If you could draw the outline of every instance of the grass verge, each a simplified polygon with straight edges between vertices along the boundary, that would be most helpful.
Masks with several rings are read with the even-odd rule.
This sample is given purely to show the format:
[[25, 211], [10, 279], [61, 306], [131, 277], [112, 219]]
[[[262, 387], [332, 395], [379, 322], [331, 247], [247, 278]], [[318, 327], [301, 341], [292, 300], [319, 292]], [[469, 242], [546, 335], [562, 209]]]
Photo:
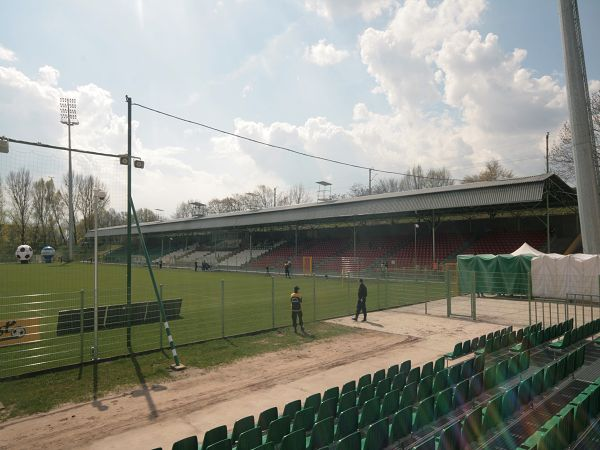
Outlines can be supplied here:
[[[164, 381], [174, 377], [168, 366], [172, 363], [170, 351], [158, 352], [98, 364], [96, 376], [92, 364], [83, 368], [64, 370], [13, 380], [0, 382], [0, 400], [6, 409], [0, 411], [0, 421], [5, 421], [10, 418], [48, 411], [66, 403], [76, 403], [94, 400], [94, 392], [98, 398], [110, 392], [119, 391], [146, 383], [155, 383]], [[317, 322], [308, 325], [309, 334], [305, 336], [294, 334], [290, 327], [244, 336], [213, 341], [181, 347], [177, 350], [182, 361], [188, 367], [208, 368], [230, 363], [236, 360], [297, 346], [354, 332], [355, 328], [336, 325], [328, 323]]]

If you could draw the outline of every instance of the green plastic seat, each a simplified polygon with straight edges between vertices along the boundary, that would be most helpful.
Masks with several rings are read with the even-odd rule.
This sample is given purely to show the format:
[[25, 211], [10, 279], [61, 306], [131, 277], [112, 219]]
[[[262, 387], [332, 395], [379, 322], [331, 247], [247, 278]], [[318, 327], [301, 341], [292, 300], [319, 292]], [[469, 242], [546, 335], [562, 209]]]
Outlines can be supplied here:
[[292, 424], [292, 432], [300, 430], [310, 431], [314, 424], [314, 416], [315, 416], [313, 407], [309, 407], [298, 411], [294, 417]]
[[458, 383], [455, 387], [453, 391], [453, 395], [452, 404], [454, 409], [462, 407], [469, 399], [469, 386], [470, 380], [466, 379]]
[[271, 407], [261, 412], [257, 422], [257, 426], [261, 428], [261, 430], [266, 431], [272, 421], [278, 418], [278, 411], [277, 407]]
[[416, 403], [417, 399], [417, 383], [412, 383], [406, 386], [405, 386], [403, 390], [401, 391], [400, 406], [401, 409], [408, 406], [411, 406]]
[[[335, 449], [338, 450], [362, 450], [361, 443], [361, 432], [357, 431], [346, 436], [342, 439], [337, 442]], [[281, 450], [287, 450], [286, 448]], [[292, 449], [295, 450], [297, 449]]]
[[286, 404], [283, 411], [282, 416], [287, 416], [291, 419], [295, 416], [296, 412], [300, 411], [302, 409], [301, 406], [301, 402], [298, 398], [298, 400], [294, 400]]
[[433, 362], [428, 362], [422, 366], [421, 371], [420, 378], [422, 379], [434, 375], [433, 364]]
[[413, 418], [412, 429], [414, 433], [419, 430], [433, 421], [434, 417], [434, 397], [432, 396], [420, 402], [415, 409], [413, 414]]
[[354, 407], [346, 410], [340, 414], [335, 432], [335, 439], [339, 440], [345, 437], [354, 432], [358, 429], [358, 424], [359, 412], [358, 407]]
[[496, 386], [496, 381], [497, 367], [498, 365], [486, 368], [484, 371], [483, 378], [483, 384], [484, 390], [488, 390]]
[[362, 408], [365, 403], [369, 400], [373, 398], [375, 394], [375, 389], [373, 385], [370, 385], [363, 387], [359, 393], [358, 398], [358, 406]]
[[419, 382], [421, 377], [420, 374], [420, 367], [415, 367], [410, 370], [407, 377], [406, 384], [409, 384], [415, 382]]
[[360, 392], [364, 387], [372, 384], [371, 381], [371, 374], [365, 374], [359, 378], [357, 388], [356, 386], [356, 391], [360, 393]]
[[389, 378], [393, 380], [393, 379], [399, 372], [399, 365], [397, 364], [390, 366], [387, 371], [386, 378]]
[[406, 384], [407, 372], [400, 372], [400, 373], [396, 375], [393, 379], [391, 388], [393, 389], [397, 389], [402, 390]]
[[571, 344], [571, 338], [572, 334], [571, 331], [567, 331], [564, 336], [562, 340], [550, 343], [549, 346], [552, 349], [561, 350], [567, 347]]
[[330, 445], [334, 439], [334, 417], [329, 417], [315, 423], [311, 434], [309, 443], [308, 450], [317, 450]]
[[[220, 441], [224, 440], [228, 438], [227, 431], [227, 425], [221, 425], [205, 432], [204, 437], [202, 443], [201, 450], [206, 450], [207, 447]], [[195, 447], [198, 448], [198, 446]]]
[[486, 337], [485, 346], [482, 348], [480, 348], [475, 351], [476, 356], [477, 355], [483, 355], [492, 353], [494, 349], [493, 345], [494, 343], [494, 339], [487, 339]]
[[256, 447], [252, 450], [275, 450], [275, 446], [273, 442], [266, 442], [261, 445], [257, 447]]
[[475, 447], [474, 443], [478, 442], [482, 435], [482, 426], [483, 408], [484, 407], [480, 406], [467, 414], [463, 422], [462, 431], [462, 437], [461, 441], [469, 446]]
[[451, 359], [451, 360], [459, 358], [462, 356], [462, 343], [461, 342], [457, 343], [456, 343], [452, 352], [447, 353], [444, 355], [447, 359]]
[[449, 388], [435, 395], [434, 410], [434, 416], [436, 420], [442, 417], [449, 413], [452, 409], [452, 401], [453, 389]]
[[521, 342], [522, 342], [523, 336], [523, 329], [518, 329], [516, 333], [516, 343]]
[[360, 414], [359, 421], [359, 428], [364, 428], [369, 425], [380, 419], [381, 403], [379, 397], [375, 397], [370, 400], [366, 402]]
[[525, 352], [523, 352], [519, 354], [519, 370], [520, 372], [524, 372], [529, 369], [530, 362], [530, 358], [529, 353]]
[[485, 356], [481, 355], [482, 356], [477, 356], [474, 358], [473, 367], [473, 373], [481, 373], [484, 371], [485, 367]]
[[468, 380], [474, 373], [474, 357], [463, 362], [460, 373], [460, 380]]
[[575, 351], [568, 353], [567, 357], [566, 370], [566, 374], [569, 375], [575, 371], [576, 370], [577, 356], [576, 351]]
[[452, 365], [449, 369], [448, 376], [448, 385], [451, 386], [456, 385], [460, 380], [461, 382], [461, 374], [462, 364], [457, 364], [453, 366]]
[[353, 407], [356, 406], [356, 402], [357, 398], [356, 391], [349, 391], [342, 395], [339, 402], [338, 407], [338, 414], [340, 414], [344, 411]]
[[529, 403], [532, 399], [532, 384], [533, 376], [519, 382], [518, 389], [518, 400], [521, 405], [525, 405]]
[[258, 446], [262, 445], [262, 431], [260, 427], [255, 427], [240, 434], [238, 442], [235, 450], [251, 450]]
[[434, 374], [436, 374], [441, 371], [444, 370], [445, 366], [445, 358], [443, 357], [439, 357], [441, 358], [436, 359], [434, 363]]
[[319, 421], [323, 420], [329, 417], [335, 418], [337, 410], [337, 398], [331, 398], [322, 402], [319, 407], [316, 420]]
[[396, 413], [399, 409], [400, 391], [398, 390], [392, 390], [386, 394], [384, 398], [381, 406], [381, 410], [380, 417], [386, 417], [391, 416]]
[[363, 450], [379, 450], [383, 449], [388, 446], [389, 442], [389, 433], [387, 421], [387, 418], [384, 418], [377, 421], [369, 426], [366, 433], [366, 436], [363, 447]]
[[342, 396], [348, 392], [357, 390], [356, 382], [353, 380], [344, 384], [341, 391], [340, 396]]
[[330, 399], [339, 399], [340, 393], [339, 387], [335, 386], [337, 387], [332, 387], [327, 389], [324, 393], [322, 398], [322, 402], [324, 402]]
[[410, 435], [412, 431], [412, 407], [408, 407], [398, 411], [394, 416], [390, 428], [390, 440], [394, 442], [404, 438]]
[[462, 347], [461, 352], [463, 356], [468, 355], [470, 352], [471, 354], [471, 340], [467, 340], [462, 343]]
[[434, 377], [430, 376], [422, 379], [418, 385], [417, 394], [417, 400], [420, 401], [432, 395], [433, 378]]
[[505, 420], [509, 418], [517, 411], [518, 406], [518, 384], [505, 392], [502, 397], [502, 404], [501, 409], [502, 419]]
[[412, 447], [412, 450], [436, 450], [436, 444], [437, 438], [434, 436], [417, 445]]
[[551, 364], [551, 365], [545, 368], [544, 371], [544, 383], [543, 387], [544, 391], [546, 391], [552, 388], [555, 384], [556, 368], [556, 364]]
[[254, 416], [248, 416], [243, 418], [236, 421], [233, 428], [231, 436], [231, 441], [235, 443], [238, 441], [240, 434], [251, 429], [255, 427], [255, 423]]
[[402, 362], [400, 366], [400, 372], [404, 372], [408, 373], [411, 369], [411, 360], [407, 360], [403, 362]]
[[376, 386], [381, 380], [385, 379], [385, 369], [380, 369], [373, 374], [372, 384], [373, 384]]
[[535, 397], [539, 395], [544, 392], [544, 369], [541, 369], [535, 373], [532, 378], [532, 388], [531, 386], [532, 397]]
[[436, 394], [440, 392], [448, 387], [448, 369], [445, 369], [435, 374], [432, 389], [432, 394]]
[[502, 336], [495, 336], [492, 342], [493, 342], [492, 347], [492, 352], [495, 352], [501, 349], [502, 347]]
[[502, 408], [502, 397], [503, 396], [499, 395], [491, 400], [483, 410], [482, 433], [487, 433], [492, 430], [499, 426], [502, 422], [501, 412]]
[[476, 338], [471, 339], [470, 348], [471, 352], [473, 352], [477, 349], [479, 348], [479, 337], [474, 337]]
[[585, 359], [585, 346], [583, 346], [578, 349], [577, 350], [576, 369], [577, 369], [582, 366], [583, 366]]
[[316, 393], [311, 395], [306, 398], [304, 403], [303, 408], [304, 409], [311, 407], [313, 408], [315, 412], [319, 410], [318, 409], [322, 401], [321, 395], [320, 393]]
[[375, 396], [379, 397], [382, 400], [385, 396], [391, 389], [391, 381], [388, 377], [378, 382], [375, 392]]
[[511, 357], [510, 357], [508, 361], [507, 370], [507, 379], [509, 379], [519, 374], [520, 370], [520, 366], [519, 361], [520, 355], [515, 355]]
[[524, 336], [521, 342], [511, 347], [510, 346], [510, 351], [519, 353], [527, 350], [532, 347], [531, 346], [531, 337], [529, 336]]
[[271, 422], [268, 429], [265, 442], [272, 442], [275, 444], [281, 444], [283, 437], [290, 433], [291, 422], [291, 418], [285, 415]]
[[[304, 429], [298, 429], [283, 437], [281, 446], [281, 450], [306, 450], [306, 433]], [[298, 415], [301, 411], [297, 413]]]
[[[232, 450], [232, 440], [228, 438], [228, 439], [223, 440], [208, 446], [206, 450]], [[194, 449], [197, 450], [197, 447]]]
[[483, 393], [484, 385], [483, 377], [483, 373], [480, 372], [471, 377], [469, 384], [469, 401], [474, 399]]
[[461, 448], [460, 444], [461, 432], [461, 422], [455, 422], [455, 423], [445, 428], [443, 428], [437, 441], [437, 450], [460, 450]]
[[[193, 435], [180, 440], [175, 442], [172, 446], [172, 450], [198, 450], [198, 443], [197, 436]], [[225, 434], [225, 440], [227, 437]], [[215, 443], [219, 441], [215, 441]]]

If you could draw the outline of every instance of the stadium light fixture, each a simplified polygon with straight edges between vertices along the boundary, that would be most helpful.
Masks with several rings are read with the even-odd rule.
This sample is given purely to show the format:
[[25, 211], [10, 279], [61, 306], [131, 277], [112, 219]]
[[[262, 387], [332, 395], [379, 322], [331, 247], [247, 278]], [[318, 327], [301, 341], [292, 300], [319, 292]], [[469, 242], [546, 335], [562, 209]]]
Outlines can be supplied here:
[[68, 126], [68, 146], [69, 150], [68, 155], [68, 200], [69, 218], [68, 222], [69, 226], [69, 234], [68, 245], [69, 261], [73, 261], [74, 229], [74, 219], [73, 196], [72, 156], [71, 147], [71, 127], [80, 124], [77, 118], [76, 101], [74, 98], [60, 98], [60, 122]]

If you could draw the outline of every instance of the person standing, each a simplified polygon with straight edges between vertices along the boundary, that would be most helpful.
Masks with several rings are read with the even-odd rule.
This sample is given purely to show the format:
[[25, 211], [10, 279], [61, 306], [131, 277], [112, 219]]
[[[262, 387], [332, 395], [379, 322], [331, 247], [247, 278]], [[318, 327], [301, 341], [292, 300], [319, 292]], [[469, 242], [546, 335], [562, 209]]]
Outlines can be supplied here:
[[295, 285], [294, 292], [290, 295], [292, 318], [292, 322], [294, 329], [295, 333], [297, 333], [297, 325], [299, 324], [303, 333], [305, 332], [303, 325], [302, 308], [301, 306], [302, 302], [302, 297], [299, 291], [299, 287]]
[[355, 317], [351, 318], [357, 322], [358, 317], [361, 312], [363, 313], [363, 322], [367, 321], [366, 299], [367, 297], [367, 288], [362, 279], [360, 279], [359, 282], [357, 307]]
[[290, 271], [291, 265], [291, 261], [289, 260], [288, 259], [284, 265], [284, 270], [286, 279], [287, 278], [291, 278]]
[[194, 268], [195, 272], [197, 272], [198, 266], [198, 262], [196, 259], [194, 262]]

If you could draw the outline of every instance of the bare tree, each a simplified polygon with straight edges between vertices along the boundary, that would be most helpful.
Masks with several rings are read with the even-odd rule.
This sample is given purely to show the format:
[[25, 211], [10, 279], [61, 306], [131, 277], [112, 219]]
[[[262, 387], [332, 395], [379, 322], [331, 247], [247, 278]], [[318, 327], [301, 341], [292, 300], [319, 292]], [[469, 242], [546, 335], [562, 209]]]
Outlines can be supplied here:
[[296, 184], [291, 186], [287, 193], [287, 197], [289, 198], [290, 204], [302, 204], [311, 202], [313, 199], [310, 194], [302, 184]]
[[[91, 175], [85, 176], [76, 174], [73, 178], [74, 193], [76, 191], [74, 207], [82, 217], [80, 224], [83, 236], [89, 230], [93, 228], [94, 211], [95, 205], [94, 190], [101, 190], [106, 191], [105, 185], [97, 178]], [[110, 200], [108, 194], [104, 200], [98, 200], [98, 210], [105, 209]]]
[[32, 192], [32, 212], [34, 224], [33, 235], [32, 239], [34, 244], [46, 244], [50, 242], [52, 223], [51, 202], [54, 188], [52, 179], [46, 181], [42, 178], [33, 183]]
[[32, 181], [30, 171], [22, 167], [16, 172], [11, 171], [7, 178], [7, 188], [12, 209], [11, 208], [10, 214], [14, 224], [18, 227], [21, 243], [25, 243], [26, 232], [30, 216], [31, 192], [31, 187]]
[[514, 178], [514, 176], [512, 171], [502, 166], [498, 160], [490, 160], [485, 163], [485, 167], [482, 171], [475, 175], [465, 176], [463, 182], [468, 183], [482, 181], [491, 181]]
[[160, 220], [159, 216], [153, 211], [147, 208], [141, 208], [136, 210], [137, 217], [140, 222], [140, 223], [145, 222], [154, 222]]
[[[407, 191], [435, 187], [450, 185], [454, 184], [454, 180], [451, 178], [451, 174], [446, 168], [436, 169], [429, 169], [426, 173], [421, 166], [417, 165], [412, 168], [401, 178], [380, 178], [372, 185], [371, 194], [377, 194]], [[349, 194], [351, 197], [369, 195], [369, 189], [365, 185], [356, 183], [350, 189]]]
[[[572, 136], [569, 122], [565, 122], [561, 128], [556, 139], [554, 139], [549, 154], [549, 163], [552, 171], [568, 182], [575, 182], [575, 171], [572, 144]], [[590, 95], [590, 106], [592, 114], [592, 121], [594, 133], [596, 149], [596, 159], [600, 162], [600, 91], [597, 91]]]

